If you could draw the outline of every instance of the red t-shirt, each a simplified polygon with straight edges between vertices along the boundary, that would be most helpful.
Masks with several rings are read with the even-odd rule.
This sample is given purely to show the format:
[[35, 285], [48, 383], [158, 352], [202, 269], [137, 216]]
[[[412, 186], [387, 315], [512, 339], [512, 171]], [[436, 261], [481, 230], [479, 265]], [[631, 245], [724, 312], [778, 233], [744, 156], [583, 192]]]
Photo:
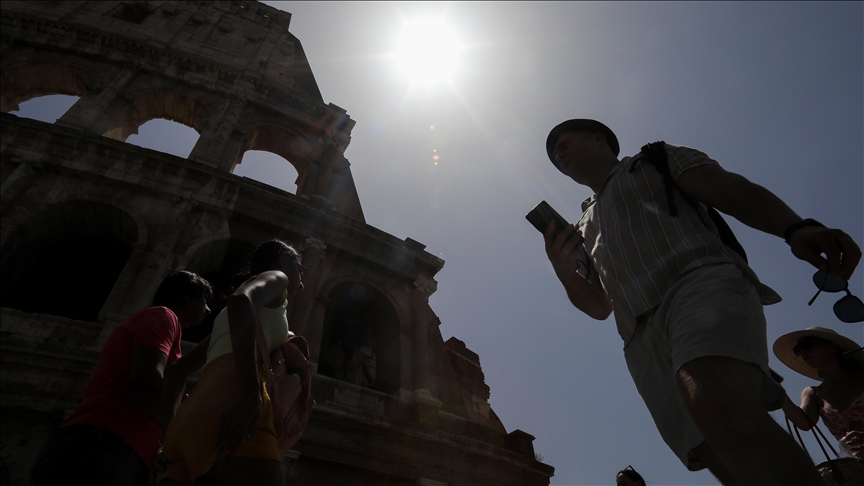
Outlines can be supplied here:
[[131, 363], [132, 349], [140, 345], [157, 349], [168, 356], [167, 365], [171, 364], [181, 357], [181, 329], [177, 316], [167, 307], [152, 307], [137, 312], [129, 317], [112, 332], [100, 354], [94, 370], [90, 377], [82, 403], [62, 425], [85, 424], [102, 428], [120, 437], [130, 444], [147, 465], [151, 467], [163, 431], [136, 402], [131, 387]]

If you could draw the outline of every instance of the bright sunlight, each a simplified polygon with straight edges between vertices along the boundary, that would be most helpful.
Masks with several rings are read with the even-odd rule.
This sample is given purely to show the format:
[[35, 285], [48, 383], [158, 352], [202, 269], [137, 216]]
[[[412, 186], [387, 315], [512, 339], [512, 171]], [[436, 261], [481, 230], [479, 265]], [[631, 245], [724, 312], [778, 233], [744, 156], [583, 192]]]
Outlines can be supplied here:
[[397, 41], [394, 57], [396, 68], [413, 83], [431, 85], [440, 82], [449, 82], [457, 70], [461, 47], [460, 43], [454, 32], [441, 19], [426, 19], [406, 23]]

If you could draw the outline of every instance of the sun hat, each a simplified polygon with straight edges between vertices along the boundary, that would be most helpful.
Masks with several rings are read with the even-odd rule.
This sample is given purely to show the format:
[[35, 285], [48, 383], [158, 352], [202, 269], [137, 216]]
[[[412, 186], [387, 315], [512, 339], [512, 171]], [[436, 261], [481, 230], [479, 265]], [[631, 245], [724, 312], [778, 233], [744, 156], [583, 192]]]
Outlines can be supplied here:
[[[839, 334], [834, 330], [818, 326], [813, 326], [804, 330], [796, 331], [780, 336], [773, 345], [773, 350], [778, 359], [791, 369], [805, 376], [821, 381], [824, 380], [818, 374], [816, 369], [811, 367], [799, 356], [795, 355], [793, 349], [802, 337], [816, 337], [832, 343], [838, 346], [842, 352], [858, 350], [861, 346], [852, 340]], [[864, 351], [848, 356], [864, 365]]]
[[554, 149], [559, 137], [565, 133], [574, 131], [597, 132], [603, 133], [606, 137], [607, 143], [614, 154], [617, 158], [620, 148], [618, 140], [614, 133], [605, 125], [595, 120], [587, 119], [572, 119], [563, 122], [554, 127], [550, 132], [546, 141], [546, 148], [547, 154], [551, 162], [560, 170], [554, 155]]

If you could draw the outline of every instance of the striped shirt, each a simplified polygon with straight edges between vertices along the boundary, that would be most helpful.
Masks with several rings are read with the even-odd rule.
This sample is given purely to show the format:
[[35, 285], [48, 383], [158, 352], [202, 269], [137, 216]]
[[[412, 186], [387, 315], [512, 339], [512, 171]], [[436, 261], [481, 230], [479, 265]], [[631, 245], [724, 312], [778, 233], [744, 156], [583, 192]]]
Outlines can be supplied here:
[[[649, 164], [637, 156], [624, 158], [610, 173], [599, 192], [582, 202], [583, 215], [577, 225], [584, 237], [585, 265], [580, 265], [579, 273], [600, 287], [613, 306], [618, 331], [625, 343], [632, 337], [638, 317], [659, 305], [668, 289], [684, 273], [704, 265], [723, 263], [734, 263], [759, 285], [763, 305], [779, 302], [780, 298], [774, 291], [758, 282], [758, 277], [741, 257], [722, 242], [703, 204], [695, 208], [682, 197], [679, 189], [672, 190], [678, 213], [677, 218], [670, 215], [661, 175]], [[686, 147], [666, 144], [670, 174], [676, 182], [683, 172], [694, 167], [719, 164], [702, 152]]]

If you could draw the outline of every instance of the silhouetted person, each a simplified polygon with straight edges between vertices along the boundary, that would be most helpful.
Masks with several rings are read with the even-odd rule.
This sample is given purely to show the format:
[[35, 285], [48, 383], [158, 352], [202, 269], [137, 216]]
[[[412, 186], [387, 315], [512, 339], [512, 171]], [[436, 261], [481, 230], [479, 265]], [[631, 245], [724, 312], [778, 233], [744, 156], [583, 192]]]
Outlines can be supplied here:
[[774, 345], [775, 355], [790, 368], [803, 375], [821, 382], [818, 386], [808, 386], [801, 392], [800, 407], [796, 406], [787, 398], [783, 408], [785, 414], [799, 429], [808, 430], [822, 418], [827, 428], [849, 454], [859, 459], [864, 459], [864, 352], [860, 345], [830, 329], [814, 326], [805, 330], [792, 332], [778, 338]]
[[616, 486], [646, 486], [646, 483], [642, 476], [630, 466], [616, 473]]
[[163, 448], [166, 470], [158, 475], [159, 485], [194, 484], [282, 486], [285, 480], [273, 419], [272, 405], [264, 381], [259, 376], [261, 369], [256, 358], [256, 331], [259, 318], [263, 328], [267, 349], [271, 352], [282, 344], [290, 334], [286, 317], [286, 305], [302, 287], [301, 277], [305, 270], [295, 249], [279, 240], [270, 240], [259, 245], [250, 259], [249, 268], [252, 275], [230, 296], [226, 307], [215, 319], [205, 366], [195, 389], [179, 408], [167, 431]]
[[[171, 274], [163, 280], [154, 297], [154, 306], [135, 313], [120, 324], [110, 335], [101, 352], [80, 405], [43, 446], [36, 457], [31, 473], [31, 486], [68, 484], [119, 485], [147, 485], [149, 470], [170, 417], [170, 410], [181, 398], [187, 376], [202, 365], [209, 339], [181, 358], [181, 329], [199, 324], [210, 312], [206, 302], [212, 297], [211, 285], [205, 280], [192, 272], [180, 271]], [[163, 385], [174, 392], [163, 394]]]
[[742, 256], [723, 241], [705, 205], [710, 205], [752, 227], [787, 240], [794, 255], [831, 274], [850, 279], [862, 252], [847, 234], [801, 218], [776, 196], [739, 175], [727, 172], [705, 154], [687, 147], [659, 144], [660, 154], [668, 163], [640, 155], [618, 159], [619, 143], [613, 131], [595, 120], [579, 119], [561, 123], [550, 132], [546, 145], [548, 158], [563, 174], [595, 191], [582, 205], [584, 214], [576, 226], [568, 225], [556, 238], [552, 222], [544, 235], [547, 255], [572, 304], [593, 318], [603, 320], [614, 312], [629, 371], [663, 439], [691, 471], [707, 467], [724, 483], [772, 485], [818, 484], [819, 478], [810, 459], [765, 411], [781, 408], [786, 392], [770, 378], [763, 305], [779, 301], [777, 294], [761, 284]]

